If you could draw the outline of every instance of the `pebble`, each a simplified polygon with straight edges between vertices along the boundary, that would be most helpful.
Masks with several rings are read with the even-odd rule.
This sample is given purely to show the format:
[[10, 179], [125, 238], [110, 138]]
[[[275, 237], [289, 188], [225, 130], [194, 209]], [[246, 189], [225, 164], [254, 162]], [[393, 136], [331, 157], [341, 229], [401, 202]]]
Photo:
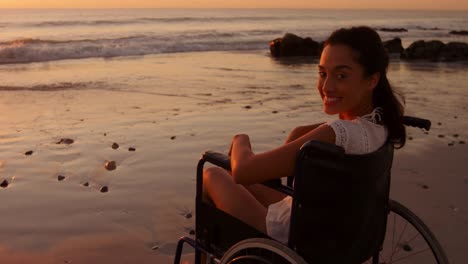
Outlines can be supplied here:
[[102, 134], [105, 136], [107, 136], [107, 133]]
[[458, 138], [460, 136], [458, 134], [454, 134], [453, 137]]
[[465, 144], [465, 141], [459, 141], [459, 144]]
[[412, 251], [412, 247], [408, 244], [403, 244], [405, 245], [402, 245], [403, 250], [406, 251]]
[[442, 123], [440, 122], [436, 123], [439, 125], [442, 125]]
[[8, 181], [5, 179], [0, 183], [0, 187], [5, 188], [9, 185]]
[[118, 149], [119, 148], [119, 144], [114, 142], [111, 147], [113, 148], [111, 149]]
[[130, 151], [136, 151], [136, 149], [132, 147], [131, 147], [127, 150]]
[[459, 117], [455, 116], [453, 117], [456, 119]]
[[101, 186], [100, 192], [104, 193], [108, 192], [108, 187], [107, 186], [103, 186], [102, 188]]
[[116, 162], [114, 161], [108, 161], [107, 163], [106, 161], [105, 168], [108, 170], [115, 170], [116, 168]]
[[188, 219], [192, 218], [192, 213], [188, 212], [190, 213], [185, 214], [185, 217]]
[[424, 184], [421, 186], [423, 189], [429, 189], [428, 185]]
[[409, 136], [408, 138], [409, 140], [413, 140], [413, 137]]
[[438, 137], [440, 138], [444, 138], [445, 136], [441, 134], [439, 134]]
[[69, 138], [63, 138], [58, 142], [56, 143], [59, 144], [67, 144], [67, 145], [75, 143], [74, 142], [74, 140]]
[[150, 249], [155, 250], [156, 250], [160, 248], [158, 245], [155, 245]]
[[82, 184], [83, 186], [88, 187], [89, 186], [89, 182], [86, 182]]
[[249, 105], [248, 105], [243, 108], [247, 109], [251, 109], [253, 107]]
[[449, 145], [447, 146], [454, 146], [454, 143], [452, 142], [447, 144]]
[[61, 175], [58, 175], [57, 177], [58, 181], [61, 181], [65, 179], [65, 176]]
[[273, 113], [274, 114], [278, 113], [279, 112], [275, 110], [271, 112]]
[[189, 232], [189, 235], [195, 235], [195, 230], [191, 229]]
[[176, 139], [176, 136], [172, 136], [170, 139], [172, 140]]
[[33, 151], [31, 150], [24, 153], [26, 155], [32, 155], [33, 153]]

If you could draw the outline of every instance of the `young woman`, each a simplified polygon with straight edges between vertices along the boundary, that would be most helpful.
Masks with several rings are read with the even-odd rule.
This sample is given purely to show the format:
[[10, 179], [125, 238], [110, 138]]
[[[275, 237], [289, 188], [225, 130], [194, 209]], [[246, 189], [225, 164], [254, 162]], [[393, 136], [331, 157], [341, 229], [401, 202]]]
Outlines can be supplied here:
[[300, 147], [309, 140], [317, 140], [334, 144], [343, 147], [346, 153], [355, 154], [369, 153], [376, 150], [388, 140], [396, 147], [401, 147], [405, 144], [406, 134], [402, 121], [403, 107], [393, 92], [386, 75], [389, 59], [379, 36], [373, 29], [366, 27], [355, 27], [347, 29], [338, 29], [325, 41], [318, 68], [318, 91], [323, 101], [323, 111], [330, 115], [338, 115], [338, 119], [326, 123], [297, 127], [289, 135], [284, 145], [269, 151], [257, 154], [253, 153], [248, 135], [243, 134], [234, 136], [230, 150], [232, 173], [216, 167], [209, 168], [204, 171], [204, 198], [222, 210], [238, 218], [282, 242], [287, 243], [292, 199], [259, 183], [288, 176], [293, 174], [295, 163]]

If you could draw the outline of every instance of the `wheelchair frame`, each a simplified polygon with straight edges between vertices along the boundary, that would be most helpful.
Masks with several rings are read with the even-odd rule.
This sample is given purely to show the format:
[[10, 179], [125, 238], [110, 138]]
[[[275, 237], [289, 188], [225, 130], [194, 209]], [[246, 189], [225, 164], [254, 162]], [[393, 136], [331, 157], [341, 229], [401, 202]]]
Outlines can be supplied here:
[[[205, 152], [197, 165], [196, 208], [196, 240], [186, 237], [182, 237], [178, 243], [174, 263], [180, 263], [180, 259], [184, 242], [195, 248], [195, 263], [200, 264], [203, 253], [209, 263], [234, 263], [233, 260], [241, 260], [243, 257], [236, 256], [237, 250], [245, 249], [246, 246], [266, 247], [270, 251], [282, 256], [282, 258], [290, 262], [294, 259], [294, 263], [306, 263], [295, 251], [295, 245], [291, 243], [291, 235], [287, 246], [275, 241], [267, 235], [220, 210], [203, 202], [202, 197], [203, 188], [202, 184], [203, 166], [207, 162], [231, 171], [230, 160], [229, 156], [214, 152]], [[413, 213], [408, 209], [399, 203], [389, 199], [387, 194], [388, 209], [387, 214], [392, 212], [398, 215], [412, 225], [421, 234], [433, 253], [437, 263], [442, 264], [448, 263], [447, 258], [442, 248], [428, 227]], [[295, 191], [291, 188], [293, 179], [292, 177], [288, 177], [288, 186], [281, 185], [281, 181], [271, 181], [264, 184], [293, 197]], [[403, 122], [407, 125], [426, 129], [430, 129], [430, 121], [413, 117], [405, 116]], [[383, 243], [383, 238], [379, 247], [372, 256], [372, 263], [379, 263], [379, 253]], [[218, 223], [222, 221], [229, 228], [225, 230], [211, 225], [207, 223]], [[261, 263], [268, 263], [260, 256], [254, 256], [250, 255], [250, 259], [256, 259]], [[291, 226], [295, 222], [293, 213], [291, 216]], [[237, 257], [228, 262], [226, 262], [225, 258]], [[309, 142], [303, 145], [310, 144]]]

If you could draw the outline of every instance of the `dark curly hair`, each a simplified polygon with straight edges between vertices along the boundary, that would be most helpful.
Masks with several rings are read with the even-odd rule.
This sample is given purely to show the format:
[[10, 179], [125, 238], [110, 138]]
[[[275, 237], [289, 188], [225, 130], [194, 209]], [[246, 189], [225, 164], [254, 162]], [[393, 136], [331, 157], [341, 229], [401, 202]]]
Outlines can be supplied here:
[[[333, 32], [325, 42], [323, 46], [340, 44], [345, 45], [356, 51], [356, 60], [364, 69], [364, 75], [369, 76], [376, 73], [380, 73], [380, 78], [378, 83], [373, 92], [372, 101], [373, 99], [373, 107], [381, 107], [383, 110], [383, 124], [387, 127], [389, 134], [388, 138], [395, 148], [400, 148], [404, 146], [406, 141], [406, 130], [403, 121], [404, 107], [402, 103], [404, 100], [403, 96], [394, 92], [387, 78], [387, 69], [389, 62], [389, 57], [377, 32], [371, 28], [364, 26], [358, 27], [342, 28]], [[401, 98], [401, 103], [398, 99], [397, 96]]]

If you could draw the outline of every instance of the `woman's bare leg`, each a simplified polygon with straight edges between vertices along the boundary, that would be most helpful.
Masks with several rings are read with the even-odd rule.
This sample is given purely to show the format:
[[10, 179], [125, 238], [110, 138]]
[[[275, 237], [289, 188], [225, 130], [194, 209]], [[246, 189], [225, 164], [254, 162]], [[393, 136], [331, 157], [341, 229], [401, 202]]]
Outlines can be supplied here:
[[265, 207], [268, 208], [268, 206], [274, 203], [276, 203], [280, 201], [286, 197], [286, 195], [280, 192], [268, 187], [261, 184], [252, 184], [254, 185], [245, 186], [248, 191]]
[[208, 198], [214, 203], [216, 207], [226, 212], [265, 233], [266, 233], [266, 220], [267, 208], [260, 203], [243, 185], [235, 183], [230, 174], [225, 170], [218, 167], [212, 167], [205, 170], [203, 175], [204, 197], [205, 201]]

